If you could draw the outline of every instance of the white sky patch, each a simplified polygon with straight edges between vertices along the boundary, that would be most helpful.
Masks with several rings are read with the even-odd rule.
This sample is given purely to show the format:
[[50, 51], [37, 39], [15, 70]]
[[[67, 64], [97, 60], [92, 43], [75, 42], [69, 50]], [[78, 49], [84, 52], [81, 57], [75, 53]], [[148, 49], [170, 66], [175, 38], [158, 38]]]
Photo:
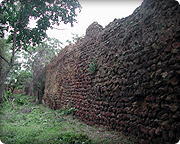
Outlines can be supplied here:
[[71, 40], [72, 36], [71, 32], [72, 33], [75, 33], [79, 35], [80, 36], [85, 35], [86, 30], [90, 24], [91, 24], [95, 21], [97, 22], [104, 27], [114, 20], [116, 18], [121, 18], [126, 17], [133, 13], [134, 10], [139, 6], [140, 6], [143, 0], [129, 0], [123, 1], [119, 0], [106, 0], [108, 1], [100, 0], [93, 0], [89, 1], [83, 0], [79, 0], [80, 3], [82, 7], [81, 14], [80, 12], [76, 18], [78, 22], [74, 24], [74, 27], [71, 27], [70, 24], [64, 25], [63, 23], [57, 28], [62, 29], [66, 29], [64, 30], [55, 30], [57, 29], [52, 30], [48, 29], [47, 33], [49, 37], [54, 37], [58, 39], [66, 45], [66, 40]]
[[[53, 26], [59, 29], [65, 29], [63, 30], [59, 30], [55, 29], [51, 30], [50, 27], [47, 31], [48, 36], [52, 38], [53, 37], [58, 39], [63, 43], [64, 43], [63, 47], [69, 43], [66, 43], [66, 40], [72, 40], [73, 35], [70, 33], [74, 33], [79, 35], [80, 36], [85, 35], [86, 30], [90, 24], [91, 24], [96, 21], [97, 22], [104, 27], [114, 20], [116, 18], [121, 18], [126, 17], [132, 14], [135, 9], [140, 6], [143, 1], [144, 0], [79, 0], [80, 3], [82, 7], [81, 13], [78, 13], [78, 15], [76, 18], [78, 22], [79, 23], [74, 23], [74, 27], [71, 27], [70, 24], [65, 24], [61, 23], [59, 27], [55, 25]], [[36, 25], [32, 20], [30, 27], [35, 27]], [[176, 0], [179, 2], [180, 4], [180, 0]], [[2, 0], [0, 0], [1, 3]]]

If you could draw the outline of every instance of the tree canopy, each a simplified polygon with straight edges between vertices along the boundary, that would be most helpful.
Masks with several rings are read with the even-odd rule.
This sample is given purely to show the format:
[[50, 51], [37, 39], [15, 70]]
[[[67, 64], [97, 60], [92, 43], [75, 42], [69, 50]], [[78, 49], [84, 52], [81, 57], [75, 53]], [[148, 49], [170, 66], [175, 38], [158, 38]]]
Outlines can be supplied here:
[[[76, 11], [77, 8], [81, 9], [80, 5], [77, 0], [44, 0], [40, 1], [36, 0], [3, 0], [0, 6], [1, 19], [0, 17], [1, 29], [1, 34], [3, 30], [4, 29], [9, 32], [10, 32], [9, 41], [13, 42], [13, 38], [16, 32], [16, 45], [20, 48], [26, 49], [32, 42], [35, 46], [35, 44], [39, 43], [47, 36], [45, 31], [49, 28], [53, 28], [53, 25], [60, 25], [61, 22], [64, 22], [64, 24], [70, 23], [72, 27], [73, 26], [73, 22], [76, 22], [75, 18], [77, 16]], [[35, 19], [37, 23], [36, 27], [32, 28], [28, 26], [30, 19]]]
[[[5, 0], [1, 2], [0, 7], [0, 37], [4, 36], [5, 31], [9, 33], [8, 42], [12, 43], [11, 52], [11, 56], [10, 60], [6, 59], [0, 52], [0, 61], [2, 60], [6, 62], [8, 65], [3, 75], [3, 78], [0, 84], [0, 98], [1, 100], [3, 89], [4, 91], [4, 83], [7, 76], [10, 71], [14, 65], [15, 58], [15, 54], [19, 51], [23, 50], [28, 51], [28, 50], [30, 46], [34, 46], [41, 43], [47, 36], [46, 31], [49, 27], [53, 29], [53, 25], [59, 25], [63, 22], [65, 24], [70, 23], [72, 27], [74, 22], [76, 22], [77, 11], [78, 9], [80, 13], [81, 7], [77, 0], [40, 0], [42, 1], [36, 0]], [[36, 25], [33, 29], [29, 27], [29, 23], [31, 19], [37, 20], [36, 21]], [[2, 72], [1, 75], [2, 77]]]

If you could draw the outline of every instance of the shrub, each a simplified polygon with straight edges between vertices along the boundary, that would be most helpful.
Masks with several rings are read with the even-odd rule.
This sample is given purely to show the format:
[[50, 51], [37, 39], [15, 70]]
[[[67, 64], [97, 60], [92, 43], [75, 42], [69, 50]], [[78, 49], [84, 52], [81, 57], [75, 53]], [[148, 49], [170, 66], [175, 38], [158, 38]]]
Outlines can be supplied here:
[[93, 58], [88, 64], [89, 67], [88, 70], [91, 74], [94, 74], [97, 68], [97, 62], [94, 57]]

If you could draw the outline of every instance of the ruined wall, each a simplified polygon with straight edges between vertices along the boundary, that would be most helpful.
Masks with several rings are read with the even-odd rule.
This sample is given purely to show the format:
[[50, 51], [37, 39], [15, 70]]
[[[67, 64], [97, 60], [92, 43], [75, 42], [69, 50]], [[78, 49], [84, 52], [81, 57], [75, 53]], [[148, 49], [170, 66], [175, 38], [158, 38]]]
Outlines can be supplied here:
[[[88, 27], [84, 38], [79, 38], [76, 44], [68, 46], [59, 52], [59, 56], [54, 56], [51, 62], [47, 67], [44, 101], [48, 105], [53, 109], [73, 107], [77, 108], [76, 116], [88, 124], [92, 125], [96, 124], [100, 125], [104, 125], [108, 127], [122, 132], [126, 135], [128, 135], [135, 139], [137, 138], [139, 143], [156, 143], [160, 144], [167, 143], [176, 143], [180, 138], [180, 49], [180, 11], [178, 2], [174, 0], [144, 0], [141, 6], [136, 9], [133, 14], [125, 18], [120, 19], [116, 19], [104, 28], [95, 22]], [[97, 67], [94, 73], [88, 72], [89, 64], [94, 57], [97, 63]]]

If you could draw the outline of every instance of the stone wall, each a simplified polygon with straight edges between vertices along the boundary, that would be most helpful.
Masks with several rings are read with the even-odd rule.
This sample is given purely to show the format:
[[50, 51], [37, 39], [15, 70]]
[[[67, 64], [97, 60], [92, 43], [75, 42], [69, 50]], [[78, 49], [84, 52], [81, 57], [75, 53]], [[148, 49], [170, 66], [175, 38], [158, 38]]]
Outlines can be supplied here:
[[[178, 2], [174, 0], [144, 0], [140, 7], [135, 10], [132, 15], [121, 19], [116, 19], [104, 28], [96, 22], [92, 23], [86, 30], [86, 34], [84, 38], [79, 38], [76, 44], [67, 46], [56, 56], [55, 55], [47, 67], [46, 80], [45, 86], [44, 103], [54, 109], [76, 107], [76, 116], [83, 121], [90, 125], [103, 125], [116, 130], [120, 131], [134, 139], [137, 139], [139, 143], [147, 143], [169, 144], [177, 142], [180, 138], [180, 20], [180, 10]], [[97, 66], [94, 72], [89, 72], [89, 63], [93, 63], [92, 59], [95, 59]]]

